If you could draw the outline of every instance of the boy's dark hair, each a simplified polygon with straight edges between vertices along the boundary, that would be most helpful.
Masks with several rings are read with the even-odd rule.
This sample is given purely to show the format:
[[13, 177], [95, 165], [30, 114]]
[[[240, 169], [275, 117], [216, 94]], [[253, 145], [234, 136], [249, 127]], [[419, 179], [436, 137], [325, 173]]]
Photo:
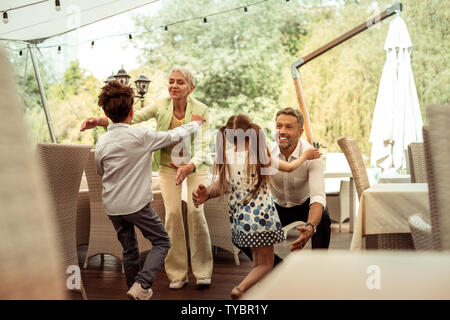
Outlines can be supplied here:
[[134, 102], [134, 93], [133, 89], [129, 86], [120, 84], [118, 81], [114, 80], [108, 82], [102, 89], [100, 94], [98, 98], [98, 104], [103, 110], [108, 118], [110, 118], [114, 123], [121, 122], [125, 120], [129, 114], [133, 106]]
[[304, 118], [302, 114], [298, 109], [295, 109], [288, 107], [278, 111], [276, 115], [276, 119], [277, 119], [279, 115], [284, 114], [295, 116], [297, 119], [299, 127], [299, 129], [302, 129], [304, 124]]

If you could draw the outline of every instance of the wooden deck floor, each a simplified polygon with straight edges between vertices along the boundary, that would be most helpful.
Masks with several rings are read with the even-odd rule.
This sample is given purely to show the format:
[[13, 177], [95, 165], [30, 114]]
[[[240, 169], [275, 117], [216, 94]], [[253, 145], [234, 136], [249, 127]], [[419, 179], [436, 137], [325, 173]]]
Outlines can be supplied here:
[[[241, 263], [239, 266], [235, 266], [232, 254], [219, 248], [214, 256], [214, 264], [212, 280], [212, 284], [209, 288], [200, 289], [195, 286], [195, 279], [191, 272], [189, 274], [189, 284], [180, 290], [173, 290], [168, 288], [169, 281], [163, 267], [158, 275], [153, 285], [154, 294], [151, 300], [230, 300], [229, 293], [233, 287], [237, 285], [248, 273], [252, 267], [252, 263], [244, 254], [240, 253], [239, 256]], [[90, 259], [87, 269], [82, 269], [82, 278], [88, 298], [91, 300], [120, 300], [127, 299], [125, 294], [127, 290], [125, 279], [125, 275], [121, 273], [121, 261], [109, 255], [104, 255], [103, 262], [100, 255]], [[348, 223], [344, 223], [342, 232], [338, 233], [338, 224], [332, 224], [332, 233], [330, 249], [347, 249], [350, 247], [351, 235], [348, 231]], [[288, 235], [288, 240], [276, 246], [275, 250], [280, 256], [285, 257], [289, 252], [289, 245], [297, 236], [296, 230], [291, 230]], [[87, 246], [79, 246], [79, 258], [80, 264], [82, 267], [84, 260], [87, 249]], [[140, 258], [145, 259], [145, 253]]]

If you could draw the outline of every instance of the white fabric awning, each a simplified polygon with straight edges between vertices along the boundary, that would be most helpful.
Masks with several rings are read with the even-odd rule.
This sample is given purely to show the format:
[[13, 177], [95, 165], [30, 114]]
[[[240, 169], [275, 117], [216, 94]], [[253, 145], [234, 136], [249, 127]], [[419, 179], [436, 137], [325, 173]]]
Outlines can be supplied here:
[[[151, 3], [159, 1], [159, 0], [72, 0], [61, 0], [61, 10], [57, 11], [54, 0], [43, 1], [37, 0], [2, 0], [0, 3], [0, 11], [7, 11], [8, 15], [8, 23], [4, 23], [0, 22], [0, 40], [14, 40], [34, 42], [40, 42], [46, 39], [69, 32], [90, 24]], [[33, 3], [34, 5], [26, 6]]]

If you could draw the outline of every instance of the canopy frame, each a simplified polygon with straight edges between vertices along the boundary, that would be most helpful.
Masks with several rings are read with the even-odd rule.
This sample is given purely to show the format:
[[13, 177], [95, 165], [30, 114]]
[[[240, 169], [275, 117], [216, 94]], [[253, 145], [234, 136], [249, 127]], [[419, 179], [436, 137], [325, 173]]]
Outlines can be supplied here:
[[[56, 137], [54, 132], [53, 125], [48, 107], [48, 104], [46, 98], [43, 84], [40, 73], [38, 64], [36, 60], [30, 43], [28, 43], [27, 46], [28, 50], [30, 54], [34, 69], [35, 73], [35, 76], [37, 81], [40, 94], [43, 107], [51, 140], [54, 143], [56, 143]], [[36, 44], [33, 45], [36, 47]]]
[[300, 110], [304, 117], [304, 126], [308, 142], [312, 144], [316, 147], [320, 147], [320, 143], [315, 142], [311, 126], [310, 119], [304, 96], [303, 90], [300, 78], [299, 68], [337, 46], [378, 23], [402, 11], [402, 3], [398, 2], [381, 13], [356, 27], [333, 40], [309, 54], [297, 60], [291, 64], [291, 72], [295, 87]]

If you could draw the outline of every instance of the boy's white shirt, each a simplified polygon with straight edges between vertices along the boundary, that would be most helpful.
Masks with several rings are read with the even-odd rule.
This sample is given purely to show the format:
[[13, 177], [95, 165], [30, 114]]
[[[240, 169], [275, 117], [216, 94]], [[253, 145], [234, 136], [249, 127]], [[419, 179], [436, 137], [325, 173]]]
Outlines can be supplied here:
[[102, 194], [105, 210], [108, 215], [121, 215], [130, 214], [138, 211], [153, 200], [152, 191], [152, 152], [168, 146], [178, 141], [182, 138], [189, 136], [201, 128], [200, 122], [194, 121], [168, 131], [155, 131], [142, 127], [133, 127], [124, 123], [113, 123], [108, 126], [108, 132], [99, 137], [95, 151], [95, 160], [98, 174], [102, 177], [103, 189]]

